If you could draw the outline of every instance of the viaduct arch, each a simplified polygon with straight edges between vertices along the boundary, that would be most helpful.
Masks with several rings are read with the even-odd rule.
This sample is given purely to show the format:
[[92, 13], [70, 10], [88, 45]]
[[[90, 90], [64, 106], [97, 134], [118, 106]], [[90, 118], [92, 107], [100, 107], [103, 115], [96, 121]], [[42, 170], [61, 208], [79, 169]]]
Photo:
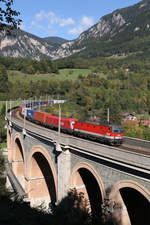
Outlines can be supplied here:
[[[57, 202], [57, 173], [50, 156], [47, 152], [46, 149], [39, 145], [38, 146], [34, 146], [30, 151], [27, 162], [26, 169], [26, 192], [28, 193], [28, 197], [32, 203], [32, 205], [37, 204], [37, 202], [41, 203], [41, 201], [42, 201], [46, 202], [46, 206], [48, 206], [49, 202]], [[36, 199], [36, 201], [33, 200]]]
[[13, 156], [11, 149], [12, 151], [12, 142], [11, 138], [12, 140], [11, 129], [9, 126], [7, 129], [7, 142], [8, 156], [8, 161], [11, 162], [12, 162], [12, 154]]
[[[105, 196], [105, 190], [104, 185], [99, 175], [93, 167], [89, 164], [85, 162], [81, 162], [76, 164], [72, 171], [70, 185], [71, 187], [76, 189], [78, 192], [82, 192], [84, 194], [84, 198], [87, 200], [89, 209], [91, 212], [94, 220], [100, 220], [101, 214], [101, 206]], [[92, 221], [95, 222], [97, 221]]]
[[148, 191], [148, 190], [138, 183], [132, 180], [123, 180], [114, 184], [109, 194], [110, 204], [113, 205], [114, 203], [114, 207], [120, 208], [124, 209], [122, 211], [118, 211], [114, 209], [114, 213], [113, 216], [114, 220], [118, 221], [118, 218], [121, 218], [121, 224], [128, 223], [126, 224], [142, 225], [140, 224], [148, 225], [150, 221], [150, 195]]
[[25, 168], [25, 158], [26, 160], [25, 154], [25, 150], [24, 150], [22, 138], [20, 134], [18, 133], [16, 133], [14, 137], [13, 143], [12, 143], [11, 147], [10, 154], [12, 154], [11, 159], [12, 157], [12, 168], [14, 173], [17, 177], [19, 181], [22, 185], [24, 187]]

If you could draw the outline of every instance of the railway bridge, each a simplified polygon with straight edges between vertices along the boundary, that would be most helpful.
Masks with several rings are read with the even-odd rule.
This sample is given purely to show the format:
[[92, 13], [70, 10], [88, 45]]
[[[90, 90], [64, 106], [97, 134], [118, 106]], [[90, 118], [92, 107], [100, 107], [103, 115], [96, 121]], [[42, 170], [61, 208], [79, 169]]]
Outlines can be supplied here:
[[[98, 216], [102, 205], [105, 210], [109, 211], [116, 220], [121, 220], [120, 224], [149, 225], [150, 219], [150, 156], [129, 151], [110, 146], [108, 146], [56, 132], [30, 123], [26, 123], [7, 114], [8, 125], [7, 128], [7, 137], [8, 159], [12, 172], [19, 182], [22, 192], [20, 192], [24, 197], [30, 201], [31, 207], [43, 203], [48, 206], [50, 202], [55, 203], [59, 202], [62, 198], [66, 196], [69, 189], [75, 188], [78, 192], [83, 192], [85, 197], [89, 202], [90, 209], [95, 216]], [[106, 207], [104, 199], [107, 199], [107, 207]], [[8, 173], [9, 181], [11, 179]]]

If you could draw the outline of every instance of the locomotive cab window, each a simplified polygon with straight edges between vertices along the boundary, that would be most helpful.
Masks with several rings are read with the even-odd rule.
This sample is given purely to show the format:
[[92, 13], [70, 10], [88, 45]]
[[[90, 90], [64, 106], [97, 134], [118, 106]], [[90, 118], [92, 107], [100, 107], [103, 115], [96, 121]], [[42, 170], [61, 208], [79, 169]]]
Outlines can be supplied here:
[[108, 132], [112, 131], [110, 130], [112, 129], [108, 128]]
[[113, 129], [113, 133], [119, 133], [119, 130], [117, 129]]
[[123, 128], [119, 127], [113, 127], [112, 132], [115, 133], [123, 133]]

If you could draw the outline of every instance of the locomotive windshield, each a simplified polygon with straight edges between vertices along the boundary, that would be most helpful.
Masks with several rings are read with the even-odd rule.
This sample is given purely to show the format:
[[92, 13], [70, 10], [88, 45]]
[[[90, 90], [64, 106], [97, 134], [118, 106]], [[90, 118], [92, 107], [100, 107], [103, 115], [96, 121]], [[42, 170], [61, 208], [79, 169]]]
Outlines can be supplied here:
[[115, 133], [123, 133], [124, 129], [123, 131], [123, 127], [119, 126], [121, 127], [117, 126], [113, 126], [112, 128], [112, 132]]

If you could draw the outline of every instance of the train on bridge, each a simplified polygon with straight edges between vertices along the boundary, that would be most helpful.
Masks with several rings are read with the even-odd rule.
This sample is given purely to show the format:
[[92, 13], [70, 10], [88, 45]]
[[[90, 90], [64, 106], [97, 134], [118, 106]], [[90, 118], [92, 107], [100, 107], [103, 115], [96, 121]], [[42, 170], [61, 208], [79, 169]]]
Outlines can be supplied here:
[[26, 104], [19, 106], [19, 111], [22, 117], [24, 117], [28, 120], [37, 124], [47, 127], [51, 129], [58, 130], [58, 129], [60, 125], [60, 130], [65, 133], [73, 135], [79, 137], [86, 138], [92, 140], [98, 141], [102, 143], [107, 144], [118, 146], [122, 144], [123, 142], [124, 136], [123, 127], [120, 125], [116, 125], [108, 123], [98, 122], [85, 121], [81, 121], [75, 118], [66, 118], [57, 116], [50, 113], [42, 112], [40, 112], [33, 108], [31, 107], [35, 107], [40, 104], [41, 105], [53, 103], [60, 103], [59, 100], [49, 100], [51, 101], [46, 101], [34, 102]]

